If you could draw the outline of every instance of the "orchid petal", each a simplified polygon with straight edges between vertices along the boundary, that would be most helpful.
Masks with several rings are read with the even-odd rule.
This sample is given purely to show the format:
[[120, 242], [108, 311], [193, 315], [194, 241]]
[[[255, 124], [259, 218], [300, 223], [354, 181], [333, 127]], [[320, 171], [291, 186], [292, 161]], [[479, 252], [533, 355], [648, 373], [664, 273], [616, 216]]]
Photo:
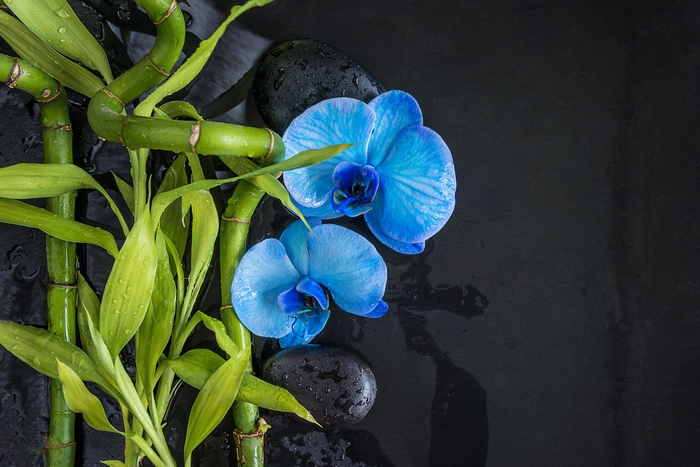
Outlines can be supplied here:
[[279, 339], [280, 347], [285, 348], [309, 343], [324, 327], [330, 315], [329, 310], [323, 310], [305, 320], [301, 317], [297, 319], [292, 327], [292, 331]]
[[345, 228], [335, 225], [322, 225], [313, 229], [314, 236], [309, 234], [308, 241], [310, 264], [309, 277], [328, 288], [336, 304], [345, 311], [363, 316], [375, 309], [384, 294], [387, 277], [387, 268], [382, 258], [371, 243], [361, 236]]
[[412, 125], [422, 125], [423, 121], [421, 110], [416, 100], [408, 93], [398, 90], [393, 90], [382, 94], [370, 101], [369, 105], [376, 114], [375, 128], [367, 148], [368, 158], [367, 163], [376, 167], [388, 156], [396, 138], [403, 128]]
[[[455, 201], [456, 180], [453, 161], [449, 149], [440, 136], [429, 128], [415, 125], [404, 128], [397, 138], [389, 156], [376, 168], [381, 178], [380, 195], [375, 201], [375, 205], [381, 203], [381, 215], [374, 227], [379, 229], [386, 236], [403, 243], [419, 243], [432, 236], [443, 227], [453, 212]], [[375, 223], [377, 214], [370, 211], [366, 216], [369, 222]]]
[[283, 292], [293, 287], [299, 282], [300, 276], [289, 259], [282, 243], [275, 239], [267, 239], [253, 246], [242, 258], [236, 270], [231, 288], [231, 295], [232, 304], [241, 322], [254, 334], [264, 337], [278, 338], [290, 333], [295, 317], [291, 314], [285, 313], [278, 304], [278, 296]]
[[380, 300], [376, 307], [371, 311], [363, 317], [372, 318], [378, 318], [383, 316], [388, 310], [388, 305], [385, 301], [381, 300]]
[[342, 161], [353, 161], [365, 165], [367, 158], [366, 153], [368, 141], [375, 121], [374, 113], [365, 102], [349, 98], [335, 98], [323, 101], [311, 107], [295, 118], [285, 132], [283, 139], [285, 145], [287, 158], [307, 149], [318, 149], [335, 144], [356, 144], [332, 158], [312, 166], [285, 172], [285, 184], [291, 196], [299, 205], [312, 208], [318, 208], [328, 200], [334, 187], [332, 177], [335, 166]]
[[[410, 243], [400, 242], [389, 237], [384, 234], [379, 226], [382, 210], [382, 202], [377, 202], [374, 209], [365, 214], [365, 219], [370, 230], [380, 242], [393, 250], [403, 254], [409, 255], [422, 253], [425, 248], [425, 241]], [[378, 198], [381, 199], [381, 193]]]
[[[306, 240], [309, 230], [302, 221], [298, 220], [289, 226], [282, 234], [279, 240], [283, 244], [287, 254], [292, 263], [301, 276], [308, 276], [309, 264], [308, 248]], [[321, 220], [316, 217], [305, 217], [312, 228], [321, 225]]]

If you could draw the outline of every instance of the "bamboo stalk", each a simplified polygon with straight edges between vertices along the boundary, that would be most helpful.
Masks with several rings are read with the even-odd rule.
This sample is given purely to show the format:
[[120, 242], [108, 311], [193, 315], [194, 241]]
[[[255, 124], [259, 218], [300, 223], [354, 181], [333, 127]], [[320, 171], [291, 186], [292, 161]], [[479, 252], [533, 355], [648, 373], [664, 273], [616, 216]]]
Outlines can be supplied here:
[[[66, 95], [61, 85], [40, 70], [21, 60], [2, 55], [0, 59], [0, 77], [9, 87], [16, 87], [29, 93], [37, 100], [40, 110], [45, 163], [72, 163], [72, 130], [69, 118]], [[69, 342], [75, 343], [76, 327], [76, 245], [47, 235], [46, 244], [48, 279], [47, 290], [48, 330], [57, 334]], [[75, 414], [69, 409], [64, 397], [60, 381], [52, 378], [50, 386], [50, 412], [49, 429], [45, 449], [47, 467], [70, 467], [74, 465], [76, 446], [74, 435]], [[65, 218], [74, 219], [76, 193], [72, 192], [47, 199], [46, 206], [49, 211]]]
[[[232, 308], [230, 288], [235, 270], [246, 250], [250, 220], [264, 194], [263, 190], [246, 181], [241, 181], [237, 185], [224, 213], [220, 225], [220, 277], [222, 310]], [[263, 427], [264, 421], [259, 416], [258, 407], [250, 403], [235, 401], [232, 409], [236, 428], [234, 435], [237, 460], [239, 467], [261, 467], [264, 463], [263, 435], [267, 427]], [[234, 313], [222, 313], [222, 317], [228, 333], [240, 350], [246, 351], [248, 357], [247, 371], [252, 373], [252, 346], [250, 333], [237, 318]]]
[[154, 21], [157, 30], [156, 41], [151, 51], [133, 67], [92, 97], [88, 109], [88, 120], [94, 131], [101, 137], [107, 140], [120, 143], [129, 149], [146, 148], [155, 148], [177, 152], [190, 152], [199, 154], [232, 155], [266, 159], [271, 156], [275, 159], [285, 152], [280, 136], [266, 128], [255, 128], [217, 122], [195, 122], [163, 120], [148, 117], [128, 116], [124, 114], [124, 107], [167, 77], [179, 56], [184, 42], [184, 22], [182, 13], [175, 1], [171, 4], [164, 0], [138, 0], [138, 4], [143, 7]]

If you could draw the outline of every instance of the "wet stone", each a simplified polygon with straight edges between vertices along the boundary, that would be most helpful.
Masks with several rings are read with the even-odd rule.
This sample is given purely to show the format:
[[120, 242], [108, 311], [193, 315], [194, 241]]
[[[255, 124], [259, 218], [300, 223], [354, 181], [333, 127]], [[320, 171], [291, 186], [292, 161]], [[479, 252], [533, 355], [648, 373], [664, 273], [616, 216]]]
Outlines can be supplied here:
[[260, 60], [253, 85], [253, 91], [256, 105], [266, 125], [281, 135], [292, 120], [309, 107], [323, 100], [335, 97], [350, 97], [368, 102], [385, 90], [384, 86], [364, 67], [343, 52], [318, 40], [308, 39], [284, 41], [270, 49]]
[[287, 389], [305, 407], [309, 410], [317, 421], [324, 427], [349, 425], [358, 422], [366, 416], [375, 401], [377, 388], [375, 376], [368, 364], [358, 356], [350, 351], [330, 346], [308, 345], [288, 348], [273, 355], [263, 366], [262, 377], [267, 381]]

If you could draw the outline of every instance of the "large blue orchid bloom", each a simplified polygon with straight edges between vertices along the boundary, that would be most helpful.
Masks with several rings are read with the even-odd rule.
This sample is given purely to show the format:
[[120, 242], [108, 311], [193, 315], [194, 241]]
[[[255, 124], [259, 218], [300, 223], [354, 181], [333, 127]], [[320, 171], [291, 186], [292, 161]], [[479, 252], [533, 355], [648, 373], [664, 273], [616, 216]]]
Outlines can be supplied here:
[[233, 306], [240, 320], [252, 333], [264, 337], [279, 338], [281, 347], [306, 344], [323, 329], [329, 317], [329, 302], [326, 289], [340, 309], [364, 317], [381, 317], [389, 308], [382, 299], [387, 282], [387, 268], [382, 258], [371, 243], [361, 236], [343, 227], [335, 225], [322, 225], [319, 218], [308, 218], [312, 232], [301, 221], [297, 221], [284, 231], [279, 240], [267, 239], [255, 245], [246, 252], [236, 269], [231, 289]]
[[413, 97], [402, 91], [394, 90], [381, 94], [368, 103], [349, 98], [334, 98], [323, 101], [311, 107], [293, 120], [283, 136], [287, 158], [307, 149], [317, 149], [331, 144], [356, 143], [333, 158], [316, 165], [285, 172], [284, 181], [290, 194], [304, 215], [328, 219], [346, 215], [351, 217], [364, 215], [370, 229], [382, 243], [401, 253], [413, 254], [422, 252], [428, 239], [442, 228], [454, 210], [456, 181], [451, 153], [442, 138], [432, 130], [424, 126], [420, 107]]

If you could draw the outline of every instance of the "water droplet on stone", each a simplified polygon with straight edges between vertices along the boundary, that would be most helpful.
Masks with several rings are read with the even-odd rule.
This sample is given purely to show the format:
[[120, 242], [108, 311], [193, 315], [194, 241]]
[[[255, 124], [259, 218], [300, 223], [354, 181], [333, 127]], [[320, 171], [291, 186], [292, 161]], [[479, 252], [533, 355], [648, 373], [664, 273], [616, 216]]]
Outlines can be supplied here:
[[[376, 381], [370, 366], [356, 354], [348, 350], [327, 346], [307, 345], [285, 349], [273, 355], [263, 366], [262, 375], [263, 379], [287, 389], [303, 406], [307, 408], [323, 427], [340, 426], [355, 423], [364, 418], [371, 408], [376, 397]], [[294, 383], [287, 378], [289, 373], [295, 375]]]

